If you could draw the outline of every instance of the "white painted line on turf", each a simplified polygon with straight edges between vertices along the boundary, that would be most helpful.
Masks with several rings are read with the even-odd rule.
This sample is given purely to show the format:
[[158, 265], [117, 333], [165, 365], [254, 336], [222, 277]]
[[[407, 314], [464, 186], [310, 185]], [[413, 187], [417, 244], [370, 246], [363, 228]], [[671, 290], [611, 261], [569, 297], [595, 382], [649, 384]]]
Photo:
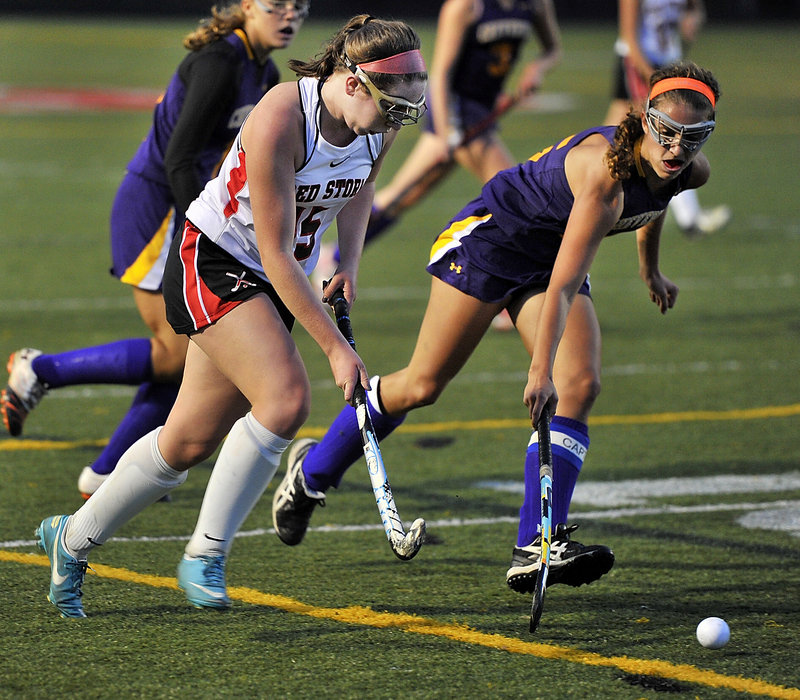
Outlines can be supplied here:
[[[607, 482], [585, 481], [577, 484], [572, 499], [573, 506], [578, 504], [609, 507], [635, 505], [645, 505], [648, 498], [656, 498], [712, 494], [761, 493], [800, 491], [800, 470], [779, 474], [749, 475], [724, 475], [705, 477], [680, 477], [656, 479], [636, 479]], [[524, 494], [524, 481], [482, 481], [474, 485], [480, 488], [520, 494]]]
[[[746, 511], [761, 511], [774, 513], [776, 518], [782, 522], [798, 522], [798, 531], [792, 531], [793, 535], [800, 536], [800, 500], [780, 500], [757, 503], [713, 503], [690, 506], [667, 505], [650, 507], [637, 507], [574, 512], [575, 520], [601, 520], [648, 515], [665, 515]], [[452, 518], [426, 521], [429, 530], [439, 528], [479, 526], [503, 524], [518, 524], [519, 520], [518, 516], [500, 516], [479, 518]], [[339, 534], [349, 532], [383, 531], [382, 523], [336, 525], [332, 524], [308, 528], [308, 532]], [[113, 537], [108, 542], [141, 543], [188, 541], [189, 534], [176, 535], [128, 537]], [[36, 546], [38, 539], [0, 541], [0, 549]], [[274, 528], [260, 528], [237, 533], [236, 538], [256, 537], [275, 534]], [[759, 527], [765, 529], [764, 525], [752, 525], [748, 527]], [[411, 523], [404, 524], [407, 529]]]

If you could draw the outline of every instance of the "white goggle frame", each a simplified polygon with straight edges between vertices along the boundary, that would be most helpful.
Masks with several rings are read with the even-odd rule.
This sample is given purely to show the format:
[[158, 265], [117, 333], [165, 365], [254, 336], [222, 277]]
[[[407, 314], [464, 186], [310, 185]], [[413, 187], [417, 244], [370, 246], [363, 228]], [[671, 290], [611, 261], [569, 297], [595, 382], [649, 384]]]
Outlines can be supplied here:
[[715, 127], [715, 120], [711, 120], [687, 125], [673, 120], [669, 116], [650, 106], [649, 101], [645, 114], [649, 132], [655, 141], [661, 146], [668, 149], [677, 144], [689, 152], [693, 152], [701, 147], [709, 138]]
[[416, 124], [425, 113], [427, 108], [424, 95], [416, 102], [412, 102], [401, 97], [389, 95], [377, 88], [362, 69], [345, 56], [344, 61], [348, 68], [367, 89], [375, 102], [382, 117], [392, 126], [402, 126]]

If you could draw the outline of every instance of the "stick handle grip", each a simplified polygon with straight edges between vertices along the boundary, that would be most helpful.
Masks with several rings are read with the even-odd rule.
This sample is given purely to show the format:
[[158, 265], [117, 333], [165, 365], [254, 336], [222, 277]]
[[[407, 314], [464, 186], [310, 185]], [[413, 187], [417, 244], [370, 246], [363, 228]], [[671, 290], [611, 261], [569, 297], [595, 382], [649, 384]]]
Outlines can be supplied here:
[[336, 322], [340, 332], [355, 351], [356, 348], [351, 322], [349, 315], [349, 309], [342, 289], [338, 289], [330, 300], [334, 310]]
[[[355, 351], [356, 347], [350, 318], [348, 305], [344, 296], [342, 289], [338, 289], [330, 300], [333, 306], [336, 322], [340, 332]], [[366, 403], [366, 393], [359, 381], [354, 388], [353, 399], [354, 408]], [[370, 419], [370, 430], [372, 429]], [[367, 418], [369, 421], [369, 416], [367, 413]]]
[[548, 466], [552, 471], [552, 451], [550, 431], [550, 416], [543, 410], [540, 416], [536, 423], [536, 428], [538, 435], [538, 449], [540, 470]]

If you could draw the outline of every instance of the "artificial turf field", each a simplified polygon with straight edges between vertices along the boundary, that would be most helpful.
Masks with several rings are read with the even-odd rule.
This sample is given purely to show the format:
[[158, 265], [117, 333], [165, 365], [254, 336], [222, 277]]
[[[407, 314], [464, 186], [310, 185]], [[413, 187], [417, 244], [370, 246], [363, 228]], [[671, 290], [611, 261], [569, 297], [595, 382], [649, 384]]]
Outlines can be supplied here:
[[[426, 517], [433, 540], [408, 564], [395, 559], [385, 541], [363, 464], [356, 465], [314, 518], [304, 544], [288, 549], [271, 532], [272, 485], [246, 523], [229, 560], [228, 581], [235, 608], [225, 615], [194, 610], [175, 587], [175, 568], [195, 521], [211, 462], [195, 468], [169, 504], [155, 504], [94, 555], [84, 588], [87, 620], [63, 621], [47, 601], [48, 561], [34, 546], [33, 531], [43, 516], [79, 508], [76, 476], [93, 459], [131, 401], [132, 389], [101, 385], [54, 391], [29, 418], [23, 439], [0, 438], [0, 636], [3, 656], [0, 697], [587, 698], [800, 698], [800, 449], [797, 444], [800, 421], [800, 208], [797, 197], [797, 163], [800, 159], [800, 58], [793, 26], [712, 26], [691, 56], [714, 71], [722, 86], [717, 131], [705, 149], [712, 163], [712, 181], [699, 193], [703, 204], [729, 203], [735, 215], [725, 232], [689, 241], [668, 221], [663, 243], [662, 269], [682, 287], [677, 307], [661, 318], [639, 279], [632, 234], [605, 241], [591, 274], [603, 336], [603, 389], [590, 423], [592, 444], [571, 511], [578, 541], [612, 545], [618, 561], [610, 573], [589, 587], [551, 587], [538, 633], [528, 634], [529, 599], [507, 590], [504, 579], [515, 537], [528, 425], [521, 400], [528, 360], [515, 334], [491, 333], [436, 406], [414, 413], [382, 449], [402, 517]], [[147, 96], [162, 89], [183, 54], [179, 41], [196, 21], [36, 21], [2, 18], [0, 90], [0, 356], [26, 345], [53, 352], [145, 334], [127, 290], [108, 275], [107, 213], [124, 167], [149, 125], [148, 111], [74, 108], [21, 100], [22, 88], [110, 88]], [[424, 267], [431, 239], [479, 186], [467, 174], [457, 172], [365, 253], [353, 321], [361, 354], [372, 372], [394, 371], [408, 360], [425, 304], [428, 282]], [[503, 121], [503, 137], [520, 160], [584, 127], [600, 122], [607, 108], [614, 27], [564, 26], [564, 61], [549, 77], [534, 110], [516, 110]], [[342, 402], [321, 352], [299, 328], [295, 334], [314, 386], [314, 407], [303, 435], [319, 436]], [[292, 47], [275, 59], [311, 56], [336, 26], [311, 17]], [[696, 624], [711, 614], [728, 620], [732, 639], [721, 651], [703, 649], [693, 637]], [[417, 133], [410, 127], [399, 136], [381, 179], [397, 168]], [[416, 21], [430, 59], [433, 24]]]

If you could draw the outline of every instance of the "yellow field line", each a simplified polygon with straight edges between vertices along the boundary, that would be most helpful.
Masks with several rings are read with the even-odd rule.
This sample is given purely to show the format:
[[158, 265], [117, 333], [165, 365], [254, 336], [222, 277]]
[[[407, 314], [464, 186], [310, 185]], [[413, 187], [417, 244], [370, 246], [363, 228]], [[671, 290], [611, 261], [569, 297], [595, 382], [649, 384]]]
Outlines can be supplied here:
[[[310, 605], [288, 597], [266, 593], [246, 587], [230, 587], [227, 592], [230, 598], [244, 603], [269, 607], [292, 613], [346, 624], [367, 626], [381, 629], [394, 628], [410, 633], [442, 637], [457, 642], [546, 659], [565, 661], [588, 666], [613, 667], [629, 673], [653, 676], [717, 688], [724, 688], [750, 694], [788, 700], [800, 700], [800, 688], [782, 686], [756, 679], [725, 675], [686, 664], [677, 664], [660, 660], [637, 659], [626, 656], [609, 657], [568, 647], [533, 642], [477, 631], [465, 625], [445, 623], [411, 614], [378, 612], [366, 607], [327, 608]], [[93, 564], [91, 573], [103, 578], [120, 580], [159, 588], [178, 589], [174, 578], [142, 574], [125, 569]], [[50, 567], [47, 556], [14, 552], [0, 551], [0, 561]]]
[[[746, 420], [790, 417], [800, 415], [800, 403], [781, 406], [771, 406], [748, 409], [736, 409], [721, 411], [693, 411], [627, 415], [604, 415], [592, 417], [589, 422], [591, 426], [638, 425], [686, 422]], [[531, 423], [525, 419], [486, 419], [488, 420], [438, 422], [414, 424], [405, 424], [398, 428], [398, 432], [413, 434], [422, 434], [452, 431], [468, 431], [529, 428]], [[108, 443], [108, 439], [68, 441], [13, 439], [0, 440], [0, 451], [66, 450], [87, 447], [103, 447]], [[299, 432], [298, 437], [320, 437], [325, 434], [327, 427], [305, 427]]]

